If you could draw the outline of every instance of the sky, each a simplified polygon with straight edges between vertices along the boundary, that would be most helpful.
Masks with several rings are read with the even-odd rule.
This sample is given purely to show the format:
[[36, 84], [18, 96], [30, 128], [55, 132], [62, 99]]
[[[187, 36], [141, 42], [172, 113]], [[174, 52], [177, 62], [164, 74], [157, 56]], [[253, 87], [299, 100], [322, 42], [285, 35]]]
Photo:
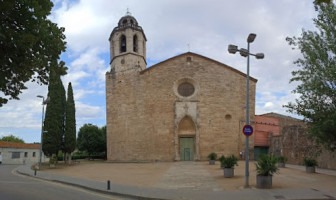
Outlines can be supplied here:
[[[250, 46], [250, 53], [265, 53], [265, 58], [261, 60], [250, 57], [250, 75], [258, 80], [256, 94], [256, 114], [261, 114], [273, 112], [294, 117], [300, 117], [287, 112], [283, 105], [294, 101], [298, 96], [292, 93], [298, 83], [289, 83], [291, 72], [299, 68], [292, 63], [302, 56], [298, 50], [293, 50], [286, 41], [286, 37], [300, 36], [302, 29], [309, 30], [314, 30], [313, 18], [317, 15], [313, 5], [313, 0], [283, 0], [277, 1], [261, 0], [142, 0], [54, 0], [54, 7], [49, 18], [61, 27], [65, 27], [67, 50], [60, 56], [69, 69], [67, 75], [61, 78], [66, 90], [68, 83], [72, 82], [76, 108], [76, 118], [77, 130], [86, 123], [91, 123], [100, 127], [106, 125], [105, 82], [105, 74], [109, 69], [109, 45], [108, 38], [121, 17], [125, 16], [127, 9], [143, 29], [147, 38], [147, 67], [180, 54], [190, 51], [221, 62], [246, 73], [247, 59], [238, 54], [229, 54], [227, 50], [229, 44], [233, 44], [241, 48], [247, 48], [247, 36], [251, 33], [258, 34], [255, 40]], [[12, 100], [0, 108], [0, 137], [12, 134], [22, 139], [27, 143], [39, 142], [41, 134], [42, 106], [42, 99], [36, 95], [48, 96], [47, 86], [41, 86], [30, 82], [26, 84], [28, 88], [20, 94], [20, 100]]]

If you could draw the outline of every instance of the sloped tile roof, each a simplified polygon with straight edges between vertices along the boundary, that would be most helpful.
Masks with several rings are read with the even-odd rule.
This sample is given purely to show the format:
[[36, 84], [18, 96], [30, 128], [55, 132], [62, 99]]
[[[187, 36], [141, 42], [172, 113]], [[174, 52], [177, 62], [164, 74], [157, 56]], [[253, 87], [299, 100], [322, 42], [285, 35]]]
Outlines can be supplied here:
[[11, 148], [28, 149], [40, 149], [40, 144], [34, 144], [22, 143], [8, 142], [0, 141], [0, 148]]

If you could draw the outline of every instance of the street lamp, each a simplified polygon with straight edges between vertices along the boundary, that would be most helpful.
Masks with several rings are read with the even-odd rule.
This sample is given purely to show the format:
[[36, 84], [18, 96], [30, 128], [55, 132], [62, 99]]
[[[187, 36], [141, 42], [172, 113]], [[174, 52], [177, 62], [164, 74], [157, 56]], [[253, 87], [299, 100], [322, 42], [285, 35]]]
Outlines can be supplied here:
[[45, 131], [43, 131], [44, 111], [44, 105], [48, 104], [50, 102], [50, 98], [48, 96], [46, 100], [45, 101], [44, 96], [39, 95], [36, 97], [42, 98], [42, 119], [41, 134], [40, 150], [39, 161], [39, 169], [41, 168], [42, 152], [42, 148], [43, 132]]
[[[254, 56], [258, 59], [262, 59], [264, 58], [264, 54], [263, 53], [259, 53], [255, 54], [250, 53], [250, 43], [251, 43], [255, 40], [256, 36], [256, 34], [252, 33], [250, 33], [247, 39], [247, 49], [242, 48], [238, 50], [238, 46], [229, 44], [228, 49], [229, 53], [235, 54], [235, 53], [239, 51], [241, 56], [246, 57], [247, 57], [247, 68], [246, 95], [246, 125], [249, 125], [250, 121], [249, 120], [249, 73], [249, 64], [250, 60], [249, 59], [250, 55]], [[245, 170], [245, 187], [248, 188], [249, 186], [249, 138], [250, 137], [246, 136], [246, 140], [245, 161], [246, 165]]]

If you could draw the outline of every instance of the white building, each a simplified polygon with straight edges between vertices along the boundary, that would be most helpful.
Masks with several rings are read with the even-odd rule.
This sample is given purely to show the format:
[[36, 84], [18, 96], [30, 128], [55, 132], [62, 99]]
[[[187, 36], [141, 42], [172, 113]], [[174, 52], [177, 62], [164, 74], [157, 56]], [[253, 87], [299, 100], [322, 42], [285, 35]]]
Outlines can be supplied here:
[[[2, 164], [32, 164], [37, 163], [39, 162], [40, 150], [40, 144], [28, 144], [22, 143], [6, 142], [0, 141], [0, 154], [2, 157]], [[49, 159], [42, 153], [42, 162], [48, 161]]]

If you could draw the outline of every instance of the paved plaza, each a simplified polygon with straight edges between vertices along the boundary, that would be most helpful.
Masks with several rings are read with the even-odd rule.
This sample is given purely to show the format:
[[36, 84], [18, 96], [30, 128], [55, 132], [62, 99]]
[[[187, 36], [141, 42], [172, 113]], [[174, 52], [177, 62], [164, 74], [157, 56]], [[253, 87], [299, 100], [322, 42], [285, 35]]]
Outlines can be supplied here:
[[[85, 188], [103, 192], [125, 195], [127, 197], [142, 197], [156, 199], [223, 199], [224, 195], [228, 199], [336, 199], [336, 171], [330, 170], [317, 169], [317, 173], [311, 174], [306, 173], [303, 166], [291, 165], [286, 164], [286, 168], [280, 168], [279, 173], [273, 176], [273, 189], [258, 189], [255, 187], [256, 183], [255, 163], [250, 161], [250, 176], [249, 181], [251, 188], [244, 188], [245, 180], [245, 163], [241, 160], [235, 170], [235, 176], [232, 178], [224, 178], [222, 169], [220, 169], [218, 161], [215, 165], [210, 165], [206, 162], [167, 162], [145, 163], [117, 163], [95, 162], [83, 162], [70, 166], [66, 166], [58, 168], [45, 170], [38, 172], [36, 176], [41, 178], [80, 186]], [[33, 171], [26, 166], [21, 166], [18, 170], [22, 173], [34, 176]], [[107, 183], [108, 179], [111, 183], [111, 189], [107, 190]]]

